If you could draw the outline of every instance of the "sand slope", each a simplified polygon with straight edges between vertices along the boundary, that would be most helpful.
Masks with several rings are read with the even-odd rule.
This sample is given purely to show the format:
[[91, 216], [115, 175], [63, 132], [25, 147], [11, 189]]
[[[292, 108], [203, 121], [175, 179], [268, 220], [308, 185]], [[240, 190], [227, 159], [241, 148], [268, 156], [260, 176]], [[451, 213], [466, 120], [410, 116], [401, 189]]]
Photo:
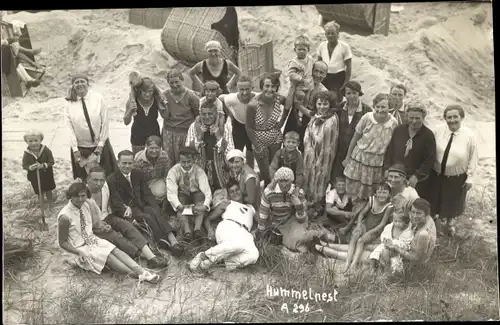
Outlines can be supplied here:
[[[38, 61], [49, 66], [42, 86], [32, 90], [26, 98], [10, 100], [8, 105], [3, 108], [3, 198], [18, 205], [3, 208], [6, 231], [22, 235], [23, 227], [14, 222], [25, 209], [24, 200], [33, 194], [20, 165], [24, 145], [21, 132], [36, 127], [45, 133], [45, 142], [53, 151], [56, 158], [56, 180], [59, 192], [66, 187], [71, 178], [67, 141], [62, 117], [63, 97], [68, 89], [71, 71], [89, 72], [92, 87], [104, 94], [112, 120], [111, 140], [116, 152], [129, 146], [129, 128], [120, 123], [128, 93], [127, 74], [135, 69], [154, 78], [162, 89], [166, 88], [165, 72], [174, 67], [187, 70], [163, 50], [160, 39], [161, 31], [128, 24], [128, 10], [83, 10], [42, 12], [34, 14], [24, 12], [4, 17], [6, 21], [18, 19], [27, 23], [34, 46], [43, 48]], [[393, 82], [402, 82], [408, 86], [410, 99], [419, 99], [428, 105], [430, 127], [442, 122], [441, 114], [446, 105], [457, 102], [466, 109], [466, 125], [474, 129], [477, 134], [481, 159], [470, 195], [478, 200], [496, 203], [494, 79], [493, 71], [492, 12], [490, 4], [448, 3], [406, 3], [402, 12], [391, 15], [391, 28], [389, 37], [377, 35], [366, 37], [341, 33], [341, 37], [351, 45], [353, 53], [353, 78], [361, 83], [365, 94], [363, 100], [369, 104], [376, 93], [388, 91]], [[280, 6], [276, 7], [237, 7], [242, 38], [250, 42], [273, 40], [275, 66], [283, 71], [293, 55], [293, 38], [303, 33], [309, 36], [315, 45], [324, 40], [323, 31], [317, 24], [319, 15], [312, 6]], [[38, 281], [52, 280], [47, 285], [53, 293], [57, 291], [65, 282], [56, 277], [68, 271], [57, 267], [61, 262], [60, 252], [55, 245], [55, 218], [49, 217], [52, 229], [43, 241], [50, 251], [43, 259], [53, 266], [52, 271]], [[482, 215], [471, 221], [464, 220], [463, 229], [485, 237], [494, 244], [496, 240], [496, 215]], [[145, 292], [142, 300], [135, 301], [136, 306], [149, 307], [151, 292]], [[223, 274], [210, 283], [211, 288], [225, 286], [226, 278]], [[234, 281], [250, 282], [250, 277], [242, 273]], [[182, 272], [183, 265], [174, 265], [168, 273]], [[193, 280], [187, 286], [207, 284], [206, 280]], [[171, 291], [167, 290], [161, 296], [168, 300]], [[173, 280], [168, 278], [165, 285], [171, 286]]]

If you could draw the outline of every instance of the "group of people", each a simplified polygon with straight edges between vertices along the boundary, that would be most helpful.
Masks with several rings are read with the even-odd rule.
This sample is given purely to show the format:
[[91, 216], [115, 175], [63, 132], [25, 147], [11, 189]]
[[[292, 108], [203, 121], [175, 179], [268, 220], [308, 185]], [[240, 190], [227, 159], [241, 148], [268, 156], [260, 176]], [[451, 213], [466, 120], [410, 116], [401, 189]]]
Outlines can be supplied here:
[[[78, 256], [81, 268], [100, 273], [104, 266], [133, 274], [153, 283], [158, 277], [138, 265], [133, 258], [145, 258], [149, 267], [167, 267], [168, 261], [154, 247], [164, 248], [176, 256], [184, 256], [187, 243], [208, 238], [217, 244], [190, 260], [190, 270], [204, 274], [212, 265], [223, 261], [229, 270], [255, 263], [259, 257], [258, 245], [282, 245], [294, 251], [312, 250], [325, 256], [347, 260], [346, 271], [355, 268], [362, 259], [369, 259], [375, 269], [400, 273], [406, 262], [426, 263], [430, 258], [437, 237], [434, 218], [444, 220], [443, 226], [452, 235], [454, 227], [451, 221], [463, 213], [466, 193], [470, 189], [478, 158], [473, 132], [461, 124], [466, 114], [461, 106], [451, 104], [442, 112], [446, 124], [431, 130], [425, 125], [426, 109], [421, 103], [405, 103], [407, 89], [402, 85], [393, 85], [389, 93], [376, 94], [371, 107], [362, 100], [363, 93], [361, 84], [351, 79], [351, 53], [349, 45], [339, 39], [339, 24], [332, 22], [323, 25], [327, 40], [318, 46], [316, 58], [309, 54], [312, 43], [304, 36], [297, 37], [294, 48], [296, 55], [290, 62], [287, 73], [288, 95], [279, 95], [280, 79], [277, 74], [266, 74], [260, 77], [260, 92], [254, 92], [252, 79], [244, 75], [233, 63], [221, 58], [221, 45], [214, 40], [207, 43], [208, 58], [193, 67], [189, 72], [195, 83], [203, 86], [203, 94], [185, 87], [183, 73], [174, 69], [167, 73], [168, 90], [161, 92], [151, 79], [135, 73], [130, 75], [131, 90], [123, 119], [126, 125], [131, 124], [131, 150], [120, 151], [116, 159], [109, 138], [109, 119], [104, 97], [90, 88], [87, 75], [75, 74], [66, 100], [65, 113], [71, 145], [71, 160], [75, 182], [68, 190], [68, 203], [58, 214], [59, 243], [62, 248]], [[40, 133], [32, 132], [24, 136], [28, 145], [22, 162], [34, 189], [38, 194], [37, 172], [41, 182], [41, 190], [51, 200], [54, 160]], [[158, 127], [158, 115], [163, 117], [163, 127]], [[254, 159], [258, 165], [258, 174], [254, 168]], [[235, 83], [237, 92], [230, 93]]]

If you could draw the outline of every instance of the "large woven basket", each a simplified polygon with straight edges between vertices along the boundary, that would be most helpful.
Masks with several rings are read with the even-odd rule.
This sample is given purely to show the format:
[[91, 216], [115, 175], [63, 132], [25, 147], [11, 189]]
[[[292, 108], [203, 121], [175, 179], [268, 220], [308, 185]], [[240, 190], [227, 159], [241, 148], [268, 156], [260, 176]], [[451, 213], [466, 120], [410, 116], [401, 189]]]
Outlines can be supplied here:
[[173, 8], [134, 8], [129, 10], [129, 22], [132, 24], [145, 26], [149, 28], [156, 29], [161, 29], [163, 28], [168, 17]]
[[323, 23], [324, 23], [334, 20], [341, 25], [341, 30], [344, 30], [346, 26], [348, 30], [364, 35], [369, 34], [383, 34], [387, 36], [389, 31], [390, 13], [391, 3], [385, 3], [375, 4], [373, 3], [369, 3], [365, 4], [348, 4], [326, 5], [316, 5], [317, 10], [323, 18]]
[[[237, 58], [239, 37], [238, 22], [236, 11], [234, 7], [194, 7], [192, 8], [173, 8], [169, 15], [162, 31], [161, 40], [164, 48], [172, 57], [186, 66], [190, 67], [203, 60], [208, 58], [208, 54], [205, 50], [205, 45], [208, 41], [213, 40], [220, 42], [222, 49], [221, 53], [222, 57], [230, 60], [238, 65]], [[224, 34], [220, 31], [224, 30]]]

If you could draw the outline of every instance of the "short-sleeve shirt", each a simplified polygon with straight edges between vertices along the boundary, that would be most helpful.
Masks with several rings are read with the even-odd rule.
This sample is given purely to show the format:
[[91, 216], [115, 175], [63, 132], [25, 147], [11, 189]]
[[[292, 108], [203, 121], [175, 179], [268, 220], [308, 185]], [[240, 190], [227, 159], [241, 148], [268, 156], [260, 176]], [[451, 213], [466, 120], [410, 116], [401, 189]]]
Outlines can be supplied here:
[[328, 74], [335, 74], [346, 70], [345, 61], [352, 58], [352, 53], [349, 45], [341, 40], [338, 40], [337, 46], [333, 49], [331, 57], [330, 57], [328, 49], [328, 41], [324, 41], [319, 45], [317, 50], [318, 54], [328, 65]]

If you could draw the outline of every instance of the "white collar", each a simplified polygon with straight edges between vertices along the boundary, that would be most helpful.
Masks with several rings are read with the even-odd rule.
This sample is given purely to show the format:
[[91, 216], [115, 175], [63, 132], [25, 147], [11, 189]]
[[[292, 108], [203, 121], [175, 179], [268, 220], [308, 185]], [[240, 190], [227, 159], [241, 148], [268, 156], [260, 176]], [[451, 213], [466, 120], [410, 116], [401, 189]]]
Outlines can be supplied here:
[[[363, 112], [362, 111], [362, 102], [359, 98], [359, 104], [356, 110], [355, 109], [355, 113]], [[343, 104], [343, 109], [344, 111], [348, 111], [347, 106], [347, 100], [343, 101], [344, 105]]]

